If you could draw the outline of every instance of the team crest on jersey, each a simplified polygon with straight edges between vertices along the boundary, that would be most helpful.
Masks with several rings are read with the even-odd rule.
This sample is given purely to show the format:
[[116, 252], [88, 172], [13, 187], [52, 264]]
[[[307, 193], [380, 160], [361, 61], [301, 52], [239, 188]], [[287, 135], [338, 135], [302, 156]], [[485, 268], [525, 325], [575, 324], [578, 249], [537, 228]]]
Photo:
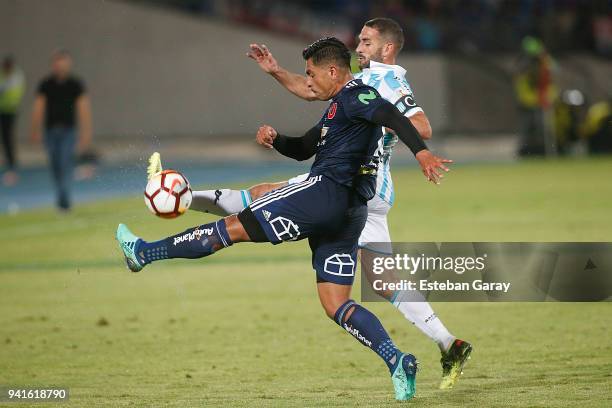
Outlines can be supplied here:
[[332, 119], [334, 118], [337, 110], [337, 103], [335, 102], [330, 105], [327, 115], [327, 119], [331, 120]]

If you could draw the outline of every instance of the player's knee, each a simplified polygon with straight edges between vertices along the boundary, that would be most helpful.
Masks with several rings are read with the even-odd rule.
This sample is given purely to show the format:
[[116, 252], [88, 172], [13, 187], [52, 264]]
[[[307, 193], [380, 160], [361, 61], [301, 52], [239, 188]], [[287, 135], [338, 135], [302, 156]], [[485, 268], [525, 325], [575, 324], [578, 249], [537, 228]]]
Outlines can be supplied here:
[[326, 314], [329, 318], [333, 320], [335, 315], [338, 310], [348, 299], [321, 299], [321, 304]]
[[250, 241], [250, 238], [240, 220], [239, 220], [237, 215], [231, 215], [224, 218], [227, 232], [232, 242], [236, 243], [241, 242]]
[[334, 318], [334, 316], [338, 308], [332, 305], [327, 305], [323, 304], [323, 308], [327, 317], [328, 317], [333, 320]]

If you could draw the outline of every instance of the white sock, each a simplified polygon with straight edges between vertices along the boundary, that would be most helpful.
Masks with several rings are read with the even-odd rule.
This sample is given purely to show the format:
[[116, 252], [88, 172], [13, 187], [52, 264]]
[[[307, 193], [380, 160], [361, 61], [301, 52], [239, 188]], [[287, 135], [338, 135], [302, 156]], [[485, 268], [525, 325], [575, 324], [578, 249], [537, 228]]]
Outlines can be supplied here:
[[430, 305], [419, 292], [413, 292], [401, 291], [394, 301], [393, 304], [405, 317], [408, 320], [421, 330], [422, 332], [435, 341], [442, 352], [446, 352], [451, 345], [455, 338], [447, 329], [435, 313]]
[[192, 191], [193, 199], [190, 208], [194, 210], [213, 214], [223, 216], [234, 214], [239, 212], [251, 203], [251, 197], [248, 190], [239, 190], [222, 189], [218, 190]]

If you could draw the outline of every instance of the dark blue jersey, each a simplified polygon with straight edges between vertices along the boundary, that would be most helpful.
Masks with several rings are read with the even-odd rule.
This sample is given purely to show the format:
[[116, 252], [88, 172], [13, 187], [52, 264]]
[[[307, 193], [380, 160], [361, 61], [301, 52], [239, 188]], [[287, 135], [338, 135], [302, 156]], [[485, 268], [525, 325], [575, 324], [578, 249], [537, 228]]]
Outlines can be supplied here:
[[379, 157], [382, 150], [382, 127], [371, 122], [372, 115], [380, 105], [387, 103], [374, 88], [366, 85], [359, 79], [349, 81], [342, 90], [332, 98], [331, 102], [317, 126], [320, 131], [320, 139], [317, 144], [315, 160], [310, 171], [310, 176], [325, 175], [340, 184], [354, 188], [366, 199], [372, 198], [376, 189], [376, 172], [378, 167]]

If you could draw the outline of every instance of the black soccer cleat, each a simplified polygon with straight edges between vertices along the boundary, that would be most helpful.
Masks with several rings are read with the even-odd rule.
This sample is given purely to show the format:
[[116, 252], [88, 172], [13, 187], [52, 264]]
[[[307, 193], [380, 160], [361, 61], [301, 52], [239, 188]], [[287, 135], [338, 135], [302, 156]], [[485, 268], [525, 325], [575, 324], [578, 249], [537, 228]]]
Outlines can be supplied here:
[[463, 368], [468, 359], [470, 359], [470, 355], [472, 351], [472, 345], [465, 341], [456, 338], [446, 353], [442, 353], [442, 357], [440, 361], [443, 369], [442, 380], [439, 387], [441, 389], [451, 389], [454, 385], [461, 374], [463, 374]]

